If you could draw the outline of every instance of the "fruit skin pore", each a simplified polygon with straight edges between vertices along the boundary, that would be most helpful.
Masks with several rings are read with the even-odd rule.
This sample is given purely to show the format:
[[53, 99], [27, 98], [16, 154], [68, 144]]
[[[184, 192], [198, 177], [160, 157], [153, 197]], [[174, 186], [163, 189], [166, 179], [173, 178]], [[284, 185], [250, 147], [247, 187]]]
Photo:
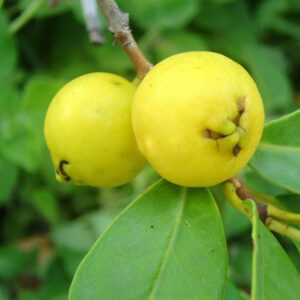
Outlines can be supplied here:
[[135, 177], [145, 166], [146, 161], [138, 149], [134, 136], [131, 123], [131, 105], [136, 88], [132, 83], [117, 75], [106, 73], [92, 73], [77, 78], [68, 83], [56, 94], [49, 107], [45, 121], [44, 132], [47, 144], [55, 167], [57, 180], [63, 182], [70, 180], [74, 183], [80, 185], [87, 185], [99, 187], [111, 187], [125, 184]]
[[134, 132], [140, 149], [151, 164], [162, 177], [175, 184], [192, 187], [198, 187], [211, 186], [222, 182], [236, 175], [247, 163], [255, 151], [262, 134], [264, 121], [264, 112], [262, 100], [256, 85], [251, 77], [243, 67], [223, 55], [211, 52], [188, 52], [172, 56], [157, 64], [146, 76], [139, 86], [135, 95], [132, 110], [132, 119]]

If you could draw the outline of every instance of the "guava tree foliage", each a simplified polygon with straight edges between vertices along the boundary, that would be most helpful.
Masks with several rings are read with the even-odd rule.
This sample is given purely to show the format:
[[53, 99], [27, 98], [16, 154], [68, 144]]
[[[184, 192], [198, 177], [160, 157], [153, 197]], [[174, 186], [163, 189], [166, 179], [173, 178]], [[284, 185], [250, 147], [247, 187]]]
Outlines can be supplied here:
[[[226, 280], [227, 274], [228, 256], [221, 218], [212, 192], [207, 188], [185, 188], [160, 180], [134, 201], [122, 212], [99, 238], [81, 263], [75, 275], [70, 292], [70, 299], [91, 299], [95, 298], [114, 299], [221, 299], [226, 290], [229, 299], [245, 299]], [[241, 204], [251, 214], [253, 247], [252, 264], [252, 286], [251, 295], [252, 299], [297, 299], [300, 295], [300, 276], [280, 244], [259, 218], [254, 200], [249, 199]], [[266, 124], [262, 141], [250, 164], [255, 166], [260, 173], [265, 174], [268, 169], [271, 175], [264, 175], [272, 183], [275, 167], [283, 170], [279, 181], [282, 188], [287, 190], [291, 187], [283, 182], [295, 182], [293, 170], [300, 159], [300, 139], [293, 135], [300, 125], [300, 110], [291, 114]], [[272, 164], [265, 166], [266, 160], [261, 158], [265, 149], [269, 150], [267, 154]], [[300, 251], [298, 231], [294, 237], [294, 242]], [[282, 133], [276, 139], [272, 134], [275, 130]], [[278, 205], [284, 206], [284, 196], [278, 200]], [[299, 181], [294, 187], [299, 194]], [[287, 143], [287, 134], [291, 142]], [[282, 159], [275, 159], [279, 154]], [[232, 292], [236, 298], [230, 297]], [[292, 194], [286, 193], [287, 197]]]
[[[213, 188], [190, 188], [178, 186], [161, 179], [133, 201], [111, 224], [99, 238], [82, 261], [75, 274], [70, 290], [70, 299], [222, 299], [225, 294], [228, 299], [243, 299], [247, 297], [227, 281], [228, 263], [228, 252], [221, 217], [216, 203], [218, 198]], [[253, 251], [252, 256], [252, 276], [251, 299], [298, 299], [300, 295], [300, 278], [298, 272], [280, 244], [269, 230], [291, 237], [299, 252], [300, 232], [296, 224], [300, 224], [300, 215], [284, 209], [284, 198], [265, 199], [263, 194], [256, 193], [254, 197], [239, 179], [233, 178], [223, 184], [223, 193], [236, 209], [247, 215], [252, 224]], [[300, 135], [298, 134], [300, 123], [300, 109], [266, 124], [261, 141], [256, 152], [249, 163], [250, 167], [265, 180], [281, 188], [287, 196], [300, 193], [299, 171], [300, 167]], [[130, 49], [126, 49], [126, 37], [131, 44], [132, 37], [129, 31], [123, 30], [128, 24], [113, 1], [99, 1], [110, 26], [110, 30], [115, 34], [117, 40], [135, 63]], [[140, 68], [137, 62], [138, 77]], [[119, 17], [119, 24], [115, 25]]]

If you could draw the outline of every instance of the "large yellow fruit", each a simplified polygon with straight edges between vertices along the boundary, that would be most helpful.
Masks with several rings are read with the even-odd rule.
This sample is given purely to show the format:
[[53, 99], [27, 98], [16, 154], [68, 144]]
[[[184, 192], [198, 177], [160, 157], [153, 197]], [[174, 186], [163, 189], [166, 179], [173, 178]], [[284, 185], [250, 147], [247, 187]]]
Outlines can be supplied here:
[[110, 187], [125, 184], [137, 175], [145, 165], [145, 159], [139, 151], [133, 134], [131, 122], [131, 106], [136, 87], [125, 79], [114, 74], [102, 73], [92, 73], [74, 79], [62, 88], [53, 99], [47, 113], [44, 130], [46, 141], [52, 157], [56, 172], [56, 178], [62, 182], [70, 180], [79, 185], [88, 185], [100, 187]]
[[220, 54], [209, 52], [187, 52], [170, 57], [161, 62], [150, 71], [138, 87], [134, 100], [132, 111], [133, 127], [139, 148], [152, 165], [162, 177], [176, 184], [193, 187], [209, 186], [217, 184], [226, 180], [237, 174], [246, 164], [254, 153], [262, 134], [264, 119], [264, 110], [260, 94], [254, 82], [248, 73], [239, 64]]

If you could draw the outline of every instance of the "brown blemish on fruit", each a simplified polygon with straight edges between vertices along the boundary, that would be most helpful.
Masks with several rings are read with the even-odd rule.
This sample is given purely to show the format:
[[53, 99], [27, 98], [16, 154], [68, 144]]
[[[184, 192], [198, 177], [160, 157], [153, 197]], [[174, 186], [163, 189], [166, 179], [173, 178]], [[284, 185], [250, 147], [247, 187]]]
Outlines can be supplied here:
[[234, 156], [238, 156], [238, 155], [241, 150], [242, 149], [238, 146], [240, 145], [235, 145], [234, 149], [233, 147], [233, 152], [232, 152]]
[[111, 81], [112, 84], [118, 86], [122, 84], [121, 82], [117, 81]]

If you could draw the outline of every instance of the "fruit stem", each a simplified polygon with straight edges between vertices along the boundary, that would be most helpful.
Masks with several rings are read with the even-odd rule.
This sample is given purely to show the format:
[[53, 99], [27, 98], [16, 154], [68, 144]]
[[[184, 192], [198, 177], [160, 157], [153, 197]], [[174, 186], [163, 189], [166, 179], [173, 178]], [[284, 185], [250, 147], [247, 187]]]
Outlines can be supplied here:
[[268, 203], [267, 208], [268, 215], [277, 219], [289, 222], [295, 224], [300, 224], [300, 214], [293, 213], [282, 210]]
[[259, 217], [264, 223], [267, 217], [268, 217], [267, 206], [259, 202], [249, 191], [238, 178], [234, 177], [230, 179], [229, 178], [228, 182], [232, 183], [235, 188], [235, 191], [238, 197], [241, 201], [248, 199], [252, 199], [255, 203], [257, 207], [258, 211]]
[[272, 218], [273, 217], [268, 217], [266, 220], [266, 226], [271, 230], [280, 234], [284, 236], [286, 236], [292, 239], [300, 242], [300, 230], [290, 226], [289, 224], [281, 222]]
[[284, 211], [270, 204], [265, 205], [259, 202], [249, 191], [242, 183], [240, 180], [234, 177], [229, 180], [223, 184], [224, 193], [226, 197], [233, 206], [252, 220], [252, 213], [243, 203], [244, 200], [249, 199], [253, 200], [257, 206], [258, 210], [259, 217], [267, 227], [271, 230], [280, 234], [291, 238], [295, 240], [300, 241], [300, 231], [296, 228], [292, 227], [287, 223], [282, 222], [278, 220], [299, 224], [300, 219], [300, 215]]
[[97, 0], [101, 8], [106, 19], [108, 24], [108, 28], [114, 35], [116, 40], [121, 46], [133, 63], [137, 72], [137, 78], [143, 79], [152, 67], [152, 65], [146, 58], [138, 46], [131, 32], [129, 25], [129, 14], [121, 11], [118, 6], [114, 0]]

